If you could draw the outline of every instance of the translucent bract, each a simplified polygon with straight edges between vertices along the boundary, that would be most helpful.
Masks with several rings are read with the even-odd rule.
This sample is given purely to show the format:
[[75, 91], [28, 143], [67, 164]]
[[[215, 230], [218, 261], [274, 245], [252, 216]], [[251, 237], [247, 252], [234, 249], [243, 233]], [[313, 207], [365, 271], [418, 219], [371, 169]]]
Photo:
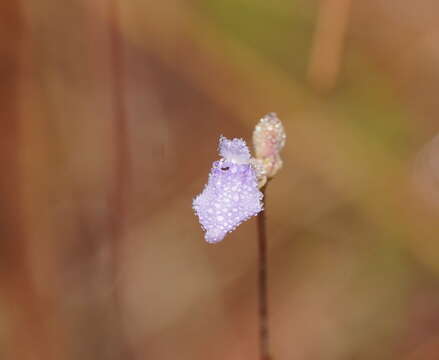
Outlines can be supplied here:
[[265, 185], [267, 179], [272, 178], [279, 170], [283, 164], [280, 154], [281, 149], [284, 147], [286, 140], [286, 135], [283, 126], [281, 122], [275, 113], [269, 113], [260, 119], [253, 132], [253, 140], [255, 152], [255, 159], [252, 160], [255, 167], [258, 170], [257, 175], [260, 188]]

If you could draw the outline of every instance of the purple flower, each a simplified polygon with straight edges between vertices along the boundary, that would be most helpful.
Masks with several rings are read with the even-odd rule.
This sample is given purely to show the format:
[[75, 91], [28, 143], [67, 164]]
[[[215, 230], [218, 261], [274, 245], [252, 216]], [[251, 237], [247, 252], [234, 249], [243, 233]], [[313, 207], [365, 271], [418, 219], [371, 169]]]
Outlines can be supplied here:
[[196, 197], [193, 202], [193, 208], [205, 232], [205, 238], [208, 243], [215, 243], [221, 241], [227, 233], [232, 231], [244, 221], [257, 214], [263, 209], [262, 201], [263, 196], [258, 188], [258, 184], [254, 168], [250, 163], [250, 153], [244, 140], [240, 139], [229, 140], [220, 136], [219, 147], [219, 152], [222, 157], [220, 160], [214, 162], [209, 176], [208, 183], [201, 194]]

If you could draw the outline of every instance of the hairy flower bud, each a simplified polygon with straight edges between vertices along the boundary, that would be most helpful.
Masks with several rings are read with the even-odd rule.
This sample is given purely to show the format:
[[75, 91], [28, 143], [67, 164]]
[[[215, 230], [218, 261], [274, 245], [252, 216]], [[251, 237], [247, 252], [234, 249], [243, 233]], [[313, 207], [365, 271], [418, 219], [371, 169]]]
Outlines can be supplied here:
[[259, 186], [262, 187], [266, 182], [268, 178], [272, 178], [282, 166], [282, 160], [280, 156], [280, 150], [284, 147], [286, 140], [286, 135], [283, 126], [281, 122], [275, 113], [269, 113], [260, 119], [253, 132], [253, 140], [255, 151], [255, 161], [256, 167], [260, 169], [258, 175]]

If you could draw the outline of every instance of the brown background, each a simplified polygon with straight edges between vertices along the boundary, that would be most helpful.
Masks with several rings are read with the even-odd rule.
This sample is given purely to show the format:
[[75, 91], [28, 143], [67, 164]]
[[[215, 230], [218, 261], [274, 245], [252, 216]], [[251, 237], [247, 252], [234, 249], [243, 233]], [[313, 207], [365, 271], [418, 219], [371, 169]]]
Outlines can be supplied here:
[[201, 190], [216, 154], [218, 135], [249, 138], [259, 116], [275, 110], [284, 122], [288, 137], [284, 154], [284, 168], [268, 187], [266, 202], [269, 238], [269, 289], [272, 347], [275, 360], [437, 359], [439, 348], [439, 246], [438, 242], [439, 166], [438, 114], [439, 52], [439, 5], [438, 1], [338, 0], [307, 1], [217, 0], [195, 1], [77, 0], [0, 1], [0, 105], [1, 114], [0, 235], [0, 359], [90, 360], [133, 359], [257, 359], [256, 304], [256, 232], [254, 218], [217, 245], [207, 245], [191, 208], [192, 197]]

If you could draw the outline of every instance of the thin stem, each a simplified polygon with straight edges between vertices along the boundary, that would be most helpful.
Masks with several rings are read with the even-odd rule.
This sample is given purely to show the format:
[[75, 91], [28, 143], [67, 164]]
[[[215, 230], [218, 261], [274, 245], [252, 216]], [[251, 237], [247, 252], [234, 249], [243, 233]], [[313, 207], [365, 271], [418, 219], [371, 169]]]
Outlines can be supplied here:
[[[257, 222], [258, 228], [258, 249], [259, 253], [258, 270], [258, 286], [259, 308], [259, 330], [260, 352], [260, 360], [270, 360], [269, 351], [269, 337], [268, 314], [267, 289], [267, 251], [266, 228], [266, 211], [265, 209], [259, 213]], [[261, 190], [264, 196], [264, 203], [266, 203], [266, 185]]]

